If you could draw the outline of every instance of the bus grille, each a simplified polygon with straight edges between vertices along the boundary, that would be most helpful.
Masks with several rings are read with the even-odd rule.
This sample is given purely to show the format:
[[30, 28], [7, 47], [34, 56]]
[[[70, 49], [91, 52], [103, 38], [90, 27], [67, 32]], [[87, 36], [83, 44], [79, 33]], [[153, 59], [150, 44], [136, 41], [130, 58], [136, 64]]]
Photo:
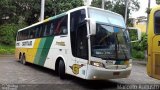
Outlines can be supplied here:
[[160, 54], [155, 54], [155, 73], [156, 75], [160, 75]]

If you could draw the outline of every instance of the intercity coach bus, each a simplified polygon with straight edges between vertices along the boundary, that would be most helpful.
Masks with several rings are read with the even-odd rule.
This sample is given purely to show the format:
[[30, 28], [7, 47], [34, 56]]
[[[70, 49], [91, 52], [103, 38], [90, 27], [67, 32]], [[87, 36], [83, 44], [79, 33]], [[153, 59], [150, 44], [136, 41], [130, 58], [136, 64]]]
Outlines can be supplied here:
[[147, 67], [147, 71], [148, 75], [154, 78], [160, 79], [160, 6], [155, 6], [157, 7], [153, 7], [150, 12], [149, 15], [148, 33], [148, 58]]
[[131, 63], [130, 50], [130, 40], [128, 32], [125, 25], [124, 20], [122, 16], [116, 13], [102, 9], [97, 8], [89, 6], [83, 6], [68, 11], [64, 13], [51, 17], [45, 20], [32, 25], [22, 29], [18, 30], [17, 34], [16, 43], [16, 48], [15, 55], [17, 59], [24, 64], [26, 64], [26, 62], [42, 66], [51, 69], [55, 70], [59, 75], [61, 79], [65, 78], [65, 74], [69, 74], [77, 77], [89, 80], [101, 79], [105, 80], [106, 79], [127, 78], [130, 74], [132, 65]]

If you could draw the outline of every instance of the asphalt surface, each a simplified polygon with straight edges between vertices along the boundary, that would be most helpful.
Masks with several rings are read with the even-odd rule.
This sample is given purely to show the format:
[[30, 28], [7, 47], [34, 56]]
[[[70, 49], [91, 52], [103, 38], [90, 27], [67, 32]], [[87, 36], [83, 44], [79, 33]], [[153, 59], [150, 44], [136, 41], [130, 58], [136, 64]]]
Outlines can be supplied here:
[[116, 89], [120, 89], [118, 90], [124, 89], [122, 90], [129, 89], [160, 89], [160, 80], [154, 79], [150, 77], [146, 74], [146, 66], [145, 64], [133, 63], [132, 71], [130, 76], [127, 78], [120, 79], [102, 80], [90, 81], [81, 79], [73, 76], [67, 75], [67, 77], [65, 80], [61, 80], [56, 74], [53, 70], [52, 70], [35, 65], [31, 64], [23, 65], [21, 63], [17, 62], [13, 56], [0, 56], [0, 90], [93, 90], [93, 89], [97, 90]]

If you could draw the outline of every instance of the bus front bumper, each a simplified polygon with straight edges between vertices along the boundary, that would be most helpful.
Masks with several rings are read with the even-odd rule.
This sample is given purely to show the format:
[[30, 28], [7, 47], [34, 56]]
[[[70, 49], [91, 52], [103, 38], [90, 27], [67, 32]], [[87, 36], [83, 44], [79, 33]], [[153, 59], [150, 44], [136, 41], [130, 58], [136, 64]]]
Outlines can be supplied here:
[[131, 72], [132, 65], [130, 65], [125, 69], [116, 69], [118, 70], [114, 69], [116, 70], [111, 69], [101, 68], [102, 67], [97, 67], [90, 65], [88, 65], [88, 71], [86, 77], [86, 79], [91, 80], [101, 80], [114, 79], [121, 78], [125, 78], [129, 77], [129, 76]]

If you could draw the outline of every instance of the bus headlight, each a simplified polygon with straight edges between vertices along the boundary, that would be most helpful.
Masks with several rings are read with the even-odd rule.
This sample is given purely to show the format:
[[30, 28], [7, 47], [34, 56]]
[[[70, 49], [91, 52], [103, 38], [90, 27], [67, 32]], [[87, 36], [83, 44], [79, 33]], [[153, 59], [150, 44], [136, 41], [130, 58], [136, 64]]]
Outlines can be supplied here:
[[90, 61], [90, 65], [92, 65], [98, 67], [104, 67], [104, 64], [101, 62], [94, 61]]

